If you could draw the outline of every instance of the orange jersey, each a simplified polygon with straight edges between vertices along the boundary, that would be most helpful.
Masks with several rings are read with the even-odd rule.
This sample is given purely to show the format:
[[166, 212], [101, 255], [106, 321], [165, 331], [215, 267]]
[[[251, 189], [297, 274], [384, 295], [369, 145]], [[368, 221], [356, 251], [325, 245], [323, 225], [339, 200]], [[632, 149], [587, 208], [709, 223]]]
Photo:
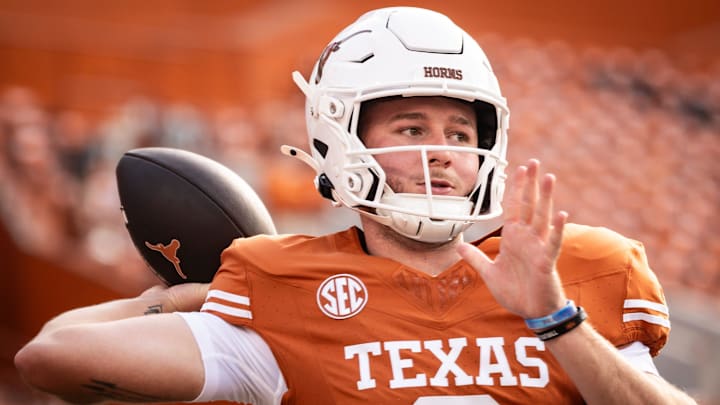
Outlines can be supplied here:
[[[387, 258], [370, 256], [364, 252], [357, 229], [352, 229], [322, 237], [298, 236], [261, 236], [236, 240], [226, 251], [203, 310], [216, 314], [232, 324], [253, 328], [265, 339], [275, 355], [288, 386], [284, 404], [450, 404], [464, 397], [476, 404], [513, 403], [583, 403], [579, 393], [552, 355], [525, 325], [524, 320], [499, 306], [475, 270], [462, 260], [435, 278]], [[664, 297], [659, 283], [648, 266], [641, 245], [605, 229], [568, 224], [558, 266], [567, 296], [586, 309], [593, 326], [615, 346], [641, 341], [656, 354], [665, 343], [669, 329]], [[500, 238], [490, 238], [476, 245], [492, 258], [498, 253]]]

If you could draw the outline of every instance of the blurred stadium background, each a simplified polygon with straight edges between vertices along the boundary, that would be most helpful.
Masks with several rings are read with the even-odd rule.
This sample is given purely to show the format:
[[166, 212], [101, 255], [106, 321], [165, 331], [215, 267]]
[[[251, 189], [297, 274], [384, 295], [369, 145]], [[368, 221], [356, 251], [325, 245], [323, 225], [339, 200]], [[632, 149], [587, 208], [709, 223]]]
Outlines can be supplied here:
[[[122, 225], [113, 172], [121, 153], [139, 146], [173, 146], [199, 152], [227, 164], [252, 184], [264, 198], [281, 232], [319, 233], [345, 227], [351, 219], [315, 196], [309, 170], [277, 152], [280, 144], [306, 145], [302, 100], [289, 75], [296, 68], [307, 76], [317, 55], [334, 34], [366, 10], [397, 3], [386, 2], [209, 0], [98, 1], [0, 0], [0, 384], [0, 404], [55, 404], [59, 402], [25, 388], [14, 371], [12, 356], [51, 317], [69, 308], [136, 294], [155, 280], [134, 250]], [[720, 2], [708, 0], [669, 1], [492, 1], [429, 0], [404, 2], [443, 11], [476, 37], [490, 57], [512, 110], [510, 150], [511, 163], [536, 157], [559, 176], [558, 206], [569, 211], [574, 222], [606, 226], [645, 243], [651, 264], [667, 291], [673, 324], [670, 342], [657, 361], [663, 375], [707, 404], [720, 402], [720, 233]]]

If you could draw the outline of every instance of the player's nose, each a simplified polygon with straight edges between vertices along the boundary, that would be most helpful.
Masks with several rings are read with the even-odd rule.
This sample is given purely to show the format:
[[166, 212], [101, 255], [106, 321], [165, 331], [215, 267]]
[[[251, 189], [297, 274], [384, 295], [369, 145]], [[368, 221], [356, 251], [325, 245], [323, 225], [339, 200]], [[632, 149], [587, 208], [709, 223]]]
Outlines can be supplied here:
[[[427, 152], [428, 163], [432, 166], [437, 166], [446, 167], [450, 165], [452, 160], [452, 154], [448, 150], [431, 148]], [[443, 131], [434, 131], [429, 139], [428, 145], [437, 147], [448, 146], [449, 142]]]

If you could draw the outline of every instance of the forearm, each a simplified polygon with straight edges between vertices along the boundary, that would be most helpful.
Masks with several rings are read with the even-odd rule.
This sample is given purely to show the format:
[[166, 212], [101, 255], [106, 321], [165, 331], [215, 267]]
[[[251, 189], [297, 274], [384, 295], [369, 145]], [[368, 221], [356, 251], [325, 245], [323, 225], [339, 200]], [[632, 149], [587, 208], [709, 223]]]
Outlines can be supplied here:
[[73, 310], [62, 314], [47, 323], [36, 337], [16, 354], [15, 364], [20, 374], [30, 385], [74, 403], [88, 403], [110, 399], [135, 402], [183, 401], [194, 399], [202, 388], [203, 374], [202, 363], [192, 334], [182, 318], [168, 312], [198, 310], [206, 294], [207, 285], [183, 285], [168, 289], [154, 288], [135, 298], [118, 300]]
[[104, 322], [157, 313], [167, 313], [177, 311], [190, 311], [199, 310], [207, 291], [207, 284], [187, 284], [169, 288], [153, 287], [137, 297], [116, 300], [81, 308], [74, 309], [59, 315], [46, 323], [40, 331], [39, 336], [56, 330], [63, 327], [88, 323]]
[[64, 327], [88, 323], [104, 322], [156, 313], [166, 312], [168, 306], [166, 302], [158, 296], [152, 297], [137, 297], [117, 300], [91, 306], [74, 309], [61, 314], [47, 322], [41, 330], [38, 336], [50, 333]]
[[546, 342], [546, 347], [550, 350], [573, 381], [588, 404], [690, 404], [696, 404], [693, 399], [661, 378], [640, 371], [631, 364], [605, 339], [594, 330], [587, 320], [575, 329], [557, 338]]

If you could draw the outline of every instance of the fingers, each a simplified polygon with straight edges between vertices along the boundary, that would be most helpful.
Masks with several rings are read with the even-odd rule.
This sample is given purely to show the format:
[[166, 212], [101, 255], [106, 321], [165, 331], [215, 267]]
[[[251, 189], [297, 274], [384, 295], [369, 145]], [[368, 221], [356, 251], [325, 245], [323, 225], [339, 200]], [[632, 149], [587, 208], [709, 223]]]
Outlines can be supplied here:
[[492, 263], [488, 257], [478, 248], [468, 243], [460, 243], [457, 249], [458, 254], [467, 262], [474, 268], [483, 276]]
[[515, 171], [510, 184], [510, 188], [507, 194], [504, 205], [505, 217], [508, 221], [516, 221], [521, 219], [522, 199], [523, 192], [526, 180], [527, 170], [527, 166], [519, 166]]
[[539, 168], [539, 161], [535, 159], [531, 159], [528, 163], [527, 168], [526, 177], [523, 184], [520, 208], [520, 214], [519, 219], [526, 223], [531, 223], [533, 218], [534, 210], [538, 196], [538, 188], [537, 179]]
[[210, 283], [185, 283], [172, 286], [168, 291], [168, 296], [169, 300], [176, 311], [198, 311], [205, 301]]
[[551, 174], [546, 174], [541, 180], [539, 196], [535, 204], [534, 210], [534, 214], [531, 221], [532, 227], [535, 233], [542, 238], [546, 237], [549, 230], [551, 217], [553, 208], [553, 201], [552, 199], [555, 182], [555, 176]]
[[533, 231], [542, 238], [547, 237], [554, 225], [553, 212], [553, 197], [556, 179], [553, 174], [546, 174], [540, 177], [540, 162], [535, 159], [530, 159], [527, 164], [519, 167], [514, 174], [512, 186], [506, 206], [506, 218], [510, 221], [517, 221], [530, 225]]
[[552, 223], [552, 227], [550, 230], [550, 234], [548, 239], [548, 243], [553, 252], [556, 257], [560, 250], [562, 242], [563, 236], [564, 226], [567, 220], [568, 216], [567, 212], [563, 211], [559, 211], [554, 217]]

